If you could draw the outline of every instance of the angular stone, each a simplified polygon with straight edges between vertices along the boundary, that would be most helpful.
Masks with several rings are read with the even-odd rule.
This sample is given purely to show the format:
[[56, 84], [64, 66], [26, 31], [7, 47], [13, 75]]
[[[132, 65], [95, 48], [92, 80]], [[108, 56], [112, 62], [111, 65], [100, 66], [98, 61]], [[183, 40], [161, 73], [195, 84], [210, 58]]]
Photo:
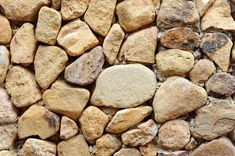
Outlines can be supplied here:
[[98, 40], [92, 32], [87, 24], [79, 19], [78, 19], [67, 24], [62, 27], [57, 38], [57, 42], [64, 48], [65, 48], [68, 55], [73, 56], [78, 56], [82, 54], [86, 51], [96, 46], [99, 42]]
[[31, 73], [28, 69], [18, 66], [13, 66], [8, 72], [5, 85], [8, 93], [11, 97], [11, 101], [13, 102], [16, 107], [24, 107], [29, 106], [33, 104], [41, 99], [41, 92], [35, 80], [33, 73]]
[[0, 156], [17, 156], [17, 153], [13, 151], [3, 150], [1, 151], [0, 152]]
[[56, 39], [61, 27], [62, 19], [60, 13], [54, 9], [45, 6], [41, 8], [39, 12], [37, 24], [36, 31], [36, 39], [41, 42], [47, 44], [51, 45], [55, 45], [56, 43]]
[[139, 64], [130, 64], [128, 65], [118, 65], [107, 68], [99, 75], [96, 81], [96, 86], [90, 100], [91, 104], [98, 106], [103, 106], [117, 108], [128, 108], [137, 106], [152, 98], [155, 92], [156, 86], [156, 78], [155, 74], [151, 70], [144, 66]]
[[121, 148], [118, 152], [114, 153], [114, 155], [112, 156], [141, 156], [140, 152], [135, 148]]
[[42, 45], [38, 47], [35, 57], [34, 64], [35, 74], [35, 78], [40, 87], [45, 90], [46, 89], [53, 83], [61, 72], [65, 69], [68, 58], [65, 51], [60, 48], [56, 46], [44, 46]]
[[0, 45], [0, 84], [2, 84], [5, 80], [7, 73], [10, 62], [10, 53], [6, 47], [2, 45]]
[[[12, 31], [11, 26], [9, 20], [5, 17], [1, 15], [0, 16], [0, 44], [7, 44], [11, 41], [12, 35]], [[1, 3], [0, 1], [0, 5], [1, 7]]]
[[76, 123], [76, 122], [69, 118], [65, 116], [63, 116], [61, 120], [60, 133], [60, 138], [64, 140], [68, 139], [72, 137], [78, 133], [78, 127]]
[[159, 90], [156, 93], [153, 102], [153, 107], [155, 115], [155, 118], [158, 123], [162, 123], [169, 120], [174, 119], [182, 115], [186, 114], [195, 110], [199, 108], [204, 105], [207, 101], [207, 93], [204, 88], [198, 86], [192, 83], [186, 79], [185, 78], [177, 77], [171, 77], [173, 78], [168, 78], [161, 86]]
[[0, 141], [1, 139], [0, 146], [0, 150], [3, 150], [13, 148], [14, 141], [16, 140], [17, 136], [17, 124], [15, 123], [10, 124], [0, 125]]
[[135, 125], [141, 121], [146, 117], [150, 115], [152, 111], [152, 108], [149, 106], [140, 106], [140, 107], [125, 109], [121, 110], [117, 112], [109, 123], [107, 127], [106, 126], [106, 131], [112, 133], [120, 133]]
[[158, 152], [158, 156], [188, 156], [187, 152], [185, 151], [174, 151], [176, 152], [168, 151], [158, 151], [157, 154]]
[[195, 4], [196, 4], [198, 12], [201, 18], [202, 15], [203, 16], [206, 11], [212, 6], [215, 1], [216, 0], [196, 0]]
[[89, 52], [84, 54], [68, 66], [66, 67], [64, 76], [66, 80], [67, 81], [71, 83], [72, 83], [83, 86], [86, 85], [93, 83], [96, 79], [100, 73], [104, 64], [105, 60], [102, 47], [100, 46], [98, 46], [94, 48]]
[[145, 145], [139, 147], [140, 152], [142, 155], [143, 156], [156, 156], [157, 154], [156, 146], [152, 143], [149, 143]]
[[34, 104], [36, 105], [33, 105], [26, 110], [19, 119], [18, 124], [19, 124], [18, 131], [18, 137], [21, 139], [31, 136], [33, 136], [38, 135], [41, 139], [45, 139], [55, 134], [59, 130], [60, 118], [55, 114], [51, 112], [47, 109], [45, 107], [41, 106]]
[[157, 68], [160, 72], [162, 76], [181, 76], [186, 74], [193, 68], [194, 64], [194, 57], [192, 53], [190, 52], [185, 51], [177, 49], [172, 49], [168, 50], [160, 51], [156, 56], [156, 62]]
[[152, 0], [128, 0], [118, 3], [118, 4], [116, 8], [116, 13], [118, 17], [120, 24], [126, 32], [130, 32], [138, 29], [153, 22], [155, 19], [155, 11], [154, 4]]
[[197, 147], [197, 143], [195, 139], [194, 139], [192, 136], [190, 140], [184, 148], [186, 149], [184, 150], [190, 151], [196, 148]]

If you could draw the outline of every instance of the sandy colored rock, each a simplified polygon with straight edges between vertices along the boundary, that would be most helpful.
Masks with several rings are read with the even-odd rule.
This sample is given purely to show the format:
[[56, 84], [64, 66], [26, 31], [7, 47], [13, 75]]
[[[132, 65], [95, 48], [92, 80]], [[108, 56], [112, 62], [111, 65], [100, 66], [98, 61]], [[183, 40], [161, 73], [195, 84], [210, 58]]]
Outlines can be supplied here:
[[175, 152], [169, 151], [161, 151], [161, 150], [157, 152], [158, 154], [158, 156], [188, 156], [187, 152], [185, 151], [173, 151]]
[[156, 156], [157, 152], [156, 147], [153, 143], [149, 143], [145, 145], [139, 147], [140, 152], [142, 155], [143, 156]]
[[0, 146], [0, 150], [3, 150], [13, 148], [14, 141], [16, 140], [17, 136], [17, 124], [15, 123], [10, 124], [0, 125], [0, 141], [1, 139]]
[[156, 56], [156, 62], [157, 68], [163, 76], [181, 76], [186, 74], [193, 68], [194, 64], [194, 57], [192, 53], [190, 52], [185, 51], [177, 49], [172, 49], [168, 50], [160, 51]]
[[54, 9], [45, 6], [41, 8], [39, 12], [37, 24], [36, 31], [36, 39], [40, 42], [51, 45], [55, 45], [56, 43], [56, 39], [61, 27], [62, 19], [60, 13]]
[[197, 147], [197, 143], [195, 139], [194, 139], [192, 136], [190, 140], [184, 148], [186, 149], [184, 150], [190, 151], [196, 148]]
[[114, 155], [112, 156], [141, 156], [140, 152], [135, 148], [121, 148], [118, 152], [114, 153]]
[[63, 0], [51, 0], [52, 6], [51, 7], [56, 10], [60, 10], [61, 8], [61, 1]]
[[99, 42], [98, 40], [92, 32], [87, 24], [79, 19], [76, 20], [71, 22], [67, 24], [62, 27], [57, 38], [57, 42], [63, 47], [70, 56], [78, 56], [82, 54], [86, 51], [96, 46]]
[[18, 122], [19, 127], [18, 128], [18, 137], [21, 139], [31, 136], [35, 136], [36, 135], [40, 137], [41, 139], [45, 139], [55, 134], [56, 134], [59, 129], [60, 119], [57, 115], [51, 112], [47, 109], [45, 107], [41, 106], [34, 104], [36, 105], [33, 105], [26, 110], [19, 119]]
[[0, 152], [0, 156], [17, 156], [17, 153], [13, 151], [3, 150], [1, 151]]
[[29, 106], [33, 104], [41, 99], [41, 92], [35, 80], [33, 73], [31, 73], [28, 69], [18, 66], [13, 66], [8, 72], [6, 79], [6, 81], [5, 86], [8, 93], [11, 97], [11, 101], [13, 102], [16, 107], [24, 107]]
[[140, 106], [140, 107], [125, 109], [121, 110], [117, 112], [109, 123], [107, 127], [106, 126], [106, 131], [112, 133], [120, 133], [135, 125], [141, 121], [146, 117], [150, 115], [152, 111], [152, 108], [149, 106]]
[[154, 4], [152, 0], [126, 0], [119, 3], [118, 4], [116, 8], [116, 13], [118, 17], [120, 24], [126, 32], [130, 32], [142, 27], [151, 23], [155, 20], [155, 11]]
[[102, 47], [100, 46], [98, 46], [94, 48], [89, 52], [84, 54], [76, 60], [66, 67], [64, 77], [66, 81], [82, 86], [90, 84], [94, 82], [100, 73], [104, 64], [105, 60]]
[[192, 83], [186, 79], [185, 78], [177, 77], [171, 77], [173, 78], [169, 78], [164, 82], [156, 93], [153, 102], [153, 107], [155, 115], [155, 119], [158, 123], [162, 123], [169, 120], [174, 119], [182, 115], [186, 114], [195, 110], [199, 108], [204, 105], [207, 101], [207, 93], [204, 88], [198, 86]]
[[[5, 17], [1, 15], [0, 16], [0, 44], [7, 44], [11, 41], [12, 35], [12, 31], [11, 26], [9, 20]], [[1, 7], [1, 3], [0, 1], [0, 5]]]
[[46, 46], [40, 45], [42, 46], [39, 46], [36, 53], [34, 62], [35, 78], [37, 82], [42, 89], [47, 89], [56, 79], [61, 72], [65, 69], [68, 58], [65, 51], [60, 48], [56, 46]]
[[61, 120], [60, 133], [60, 138], [64, 140], [68, 139], [72, 137], [78, 133], [78, 127], [76, 123], [76, 122], [69, 118], [65, 116], [63, 116]]
[[46, 90], [43, 95], [43, 100], [45, 104], [48, 109], [54, 112], [60, 113], [71, 118], [72, 119], [77, 120], [79, 116], [80, 116], [82, 111], [86, 105], [89, 99], [90, 94], [88, 90], [86, 89], [75, 87], [69, 85], [62, 81], [57, 81], [52, 85], [51, 89]]
[[0, 45], [0, 84], [2, 84], [5, 80], [7, 73], [10, 61], [10, 53], [7, 48], [3, 45]]
[[90, 100], [91, 104], [98, 106], [103, 106], [117, 108], [128, 108], [137, 106], [152, 98], [155, 92], [156, 86], [156, 79], [155, 74], [151, 70], [144, 66], [139, 64], [130, 64], [128, 65], [118, 65], [107, 68], [99, 75], [96, 81], [96, 86]]
[[129, 36], [123, 44], [122, 46], [118, 57], [119, 61], [133, 62], [137, 62], [142, 63], [151, 64], [155, 63], [155, 58], [154, 60], [155, 55], [155, 51], [157, 46], [157, 35], [158, 31], [157, 27], [153, 26], [148, 28], [147, 28], [134, 33]]
[[195, 3], [197, 7], [198, 12], [200, 16], [200, 17], [204, 15], [204, 14], [208, 9], [209, 8], [211, 7], [216, 0], [196, 0]]
[[24, 23], [16, 33], [13, 38], [10, 44], [11, 62], [17, 64], [28, 65], [32, 63], [33, 63], [34, 57], [36, 50], [37, 46], [37, 42], [35, 38], [34, 26], [30, 23]]

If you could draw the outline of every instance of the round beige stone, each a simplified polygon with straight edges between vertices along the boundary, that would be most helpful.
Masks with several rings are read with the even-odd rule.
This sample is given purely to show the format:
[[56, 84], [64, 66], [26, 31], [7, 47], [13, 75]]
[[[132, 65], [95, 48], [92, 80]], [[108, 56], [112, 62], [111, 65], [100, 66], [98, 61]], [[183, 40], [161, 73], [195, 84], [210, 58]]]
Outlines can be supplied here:
[[6, 47], [2, 45], [0, 45], [0, 84], [2, 84], [5, 80], [9, 66], [10, 62], [10, 53]]
[[[0, 44], [7, 44], [11, 41], [12, 35], [12, 31], [11, 26], [9, 20], [5, 17], [1, 15], [0, 16]], [[1, 1], [0, 3], [1, 5]]]

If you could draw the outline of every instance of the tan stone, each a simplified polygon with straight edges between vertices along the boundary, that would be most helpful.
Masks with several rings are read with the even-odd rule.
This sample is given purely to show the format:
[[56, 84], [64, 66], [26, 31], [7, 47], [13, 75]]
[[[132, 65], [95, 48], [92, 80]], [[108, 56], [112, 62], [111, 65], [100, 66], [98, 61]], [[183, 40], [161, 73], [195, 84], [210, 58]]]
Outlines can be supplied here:
[[52, 2], [52, 8], [56, 10], [60, 10], [61, 8], [61, 0], [52, 0], [51, 4]]
[[[7, 44], [11, 41], [12, 35], [12, 31], [10, 23], [7, 18], [1, 15], [0, 16], [0, 44]], [[0, 5], [1, 7], [1, 3], [0, 1]]]
[[[235, 46], [233, 46], [231, 53], [231, 62], [234, 63], [235, 63]], [[235, 44], [234, 43], [234, 45], [235, 45]]]
[[0, 156], [17, 156], [16, 152], [13, 151], [3, 150], [1, 151], [0, 152]]
[[188, 143], [185, 147], [185, 150], [190, 151], [196, 148], [197, 147], [197, 143], [195, 139], [192, 137], [191, 137], [190, 141]]
[[112, 156], [141, 156], [140, 152], [135, 148], [121, 148], [118, 152], [114, 153], [114, 155]]
[[0, 45], [0, 84], [2, 84], [5, 80], [7, 73], [10, 61], [10, 56], [9, 52], [10, 53], [6, 47], [2, 45]]
[[72, 137], [78, 133], [78, 127], [76, 123], [76, 122], [69, 118], [65, 116], [63, 116], [61, 120], [60, 133], [60, 138], [64, 140], [68, 139]]
[[216, 0], [196, 0], [195, 3], [197, 7], [198, 12], [201, 18], [202, 15], [203, 16], [206, 11], [212, 6], [215, 1]]
[[145, 145], [139, 147], [140, 152], [142, 155], [143, 156], [156, 156], [157, 152], [156, 147], [153, 143], [149, 143]]
[[17, 137], [17, 124], [15, 123], [10, 124], [0, 125], [0, 141], [1, 139], [0, 146], [0, 150], [3, 150], [13, 148], [13, 145]]

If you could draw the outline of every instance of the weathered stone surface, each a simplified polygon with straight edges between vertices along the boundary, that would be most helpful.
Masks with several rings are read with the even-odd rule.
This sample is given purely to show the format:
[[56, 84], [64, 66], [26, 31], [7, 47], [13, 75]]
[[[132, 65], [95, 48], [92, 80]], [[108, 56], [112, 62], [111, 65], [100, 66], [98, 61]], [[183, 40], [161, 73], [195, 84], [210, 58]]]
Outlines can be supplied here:
[[35, 78], [37, 82], [42, 89], [47, 89], [50, 85], [50, 84], [54, 82], [58, 76], [64, 69], [68, 60], [68, 58], [65, 51], [60, 48], [56, 46], [46, 46], [40, 45], [42, 46], [39, 46], [35, 56], [34, 64], [35, 74]]
[[158, 151], [157, 154], [158, 152], [158, 156], [188, 156], [187, 152], [185, 151], [174, 151], [176, 152], [168, 151]]
[[24, 107], [29, 106], [33, 104], [41, 99], [41, 93], [37, 84], [35, 80], [34, 76], [28, 69], [18, 66], [13, 66], [8, 72], [5, 85], [8, 93], [11, 97], [12, 102], [13, 102], [16, 107]]
[[47, 44], [51, 45], [55, 45], [56, 43], [56, 39], [61, 27], [62, 19], [60, 13], [54, 9], [45, 6], [41, 8], [39, 12], [37, 24], [36, 31], [36, 39], [41, 42]]
[[78, 19], [67, 24], [62, 27], [57, 38], [57, 42], [64, 48], [65, 48], [68, 55], [74, 56], [78, 56], [82, 54], [86, 51], [98, 45], [99, 41], [98, 40], [92, 32], [87, 24], [79, 19]]
[[192, 53], [190, 52], [185, 51], [177, 49], [172, 49], [168, 50], [160, 51], [156, 56], [156, 64], [158, 69], [163, 76], [181, 76], [186, 74], [193, 68], [194, 64], [194, 57]]
[[203, 106], [207, 101], [207, 93], [203, 88], [196, 85], [187, 80], [187, 79], [179, 77], [173, 77], [168, 79], [162, 84], [160, 88], [156, 93], [153, 102], [153, 107], [155, 115], [155, 118], [158, 123], [162, 123], [169, 120], [174, 119], [180, 116], [188, 113]]
[[86, 53], [84, 54], [68, 66], [66, 67], [64, 76], [66, 80], [67, 81], [81, 86], [90, 84], [94, 82], [100, 73], [104, 64], [105, 60], [102, 47], [100, 46], [98, 46], [94, 48], [88, 53]]
[[6, 47], [2, 45], [0, 45], [0, 84], [2, 84], [5, 80], [7, 73], [10, 61], [10, 56], [9, 52], [10, 53]]
[[3, 150], [1, 151], [0, 152], [0, 156], [17, 156], [16, 152], [13, 151]]
[[11, 60], [12, 63], [26, 65], [33, 63], [34, 57], [36, 50], [37, 46], [37, 42], [35, 38], [34, 27], [31, 23], [24, 23], [16, 33], [13, 38], [10, 44]]
[[151, 114], [152, 110], [153, 109], [149, 106], [140, 106], [140, 107], [125, 109], [121, 110], [117, 112], [109, 123], [107, 127], [106, 126], [106, 131], [112, 133], [120, 133], [135, 125], [141, 121], [146, 117]]
[[204, 14], [208, 9], [209, 7], [210, 9], [211, 5], [216, 1], [214, 0], [196, 0], [195, 3], [197, 7], [198, 12], [200, 16], [200, 17], [204, 15]]
[[98, 77], [96, 81], [96, 86], [90, 100], [91, 104], [98, 106], [104, 106], [116, 108], [125, 108], [134, 107], [139, 105], [152, 98], [155, 92], [156, 86], [156, 79], [155, 75], [151, 70], [144, 66], [139, 64], [131, 64], [129, 65], [118, 65], [110, 67], [104, 70]]
[[231, 62], [234, 63], [235, 63], [235, 46], [233, 46], [231, 53]]
[[122, 46], [118, 57], [119, 61], [133, 62], [137, 62], [142, 63], [151, 64], [155, 63], [155, 58], [154, 60], [155, 55], [155, 51], [157, 46], [157, 35], [158, 31], [157, 27], [153, 26], [148, 28], [147, 28], [134, 33], [129, 36], [123, 44]]
[[114, 155], [112, 156], [141, 156], [140, 152], [135, 148], [121, 148], [118, 152], [114, 153]]
[[196, 148], [197, 147], [197, 143], [195, 139], [194, 139], [192, 136], [190, 140], [184, 148], [186, 149], [184, 150], [190, 151]]
[[[0, 44], [6, 44], [10, 42], [12, 37], [12, 31], [10, 23], [7, 18], [1, 15], [0, 16]], [[0, 5], [1, 7], [1, 3], [0, 1]]]
[[32, 136], [38, 135], [41, 139], [45, 139], [55, 134], [59, 129], [60, 118], [55, 114], [46, 109], [45, 107], [38, 105], [35, 104], [28, 108], [19, 119], [18, 124], [19, 124], [18, 131], [18, 136], [20, 139]]
[[1, 139], [0, 146], [0, 150], [8, 149], [12, 148], [15, 140], [16, 140], [17, 136], [17, 124], [14, 123], [10, 124], [0, 125], [0, 141]]
[[46, 90], [43, 95], [43, 100], [47, 108], [52, 111], [63, 114], [71, 118], [72, 119], [77, 120], [79, 116], [80, 116], [82, 111], [86, 105], [89, 99], [90, 94], [88, 90], [82, 88], [74, 87], [71, 86], [62, 81], [57, 81], [52, 85], [51, 89]]
[[64, 140], [67, 139], [71, 138], [72, 137], [78, 133], [78, 127], [76, 123], [76, 122], [69, 118], [65, 116], [64, 115], [61, 119], [60, 134], [60, 138]]
[[155, 20], [155, 13], [154, 4], [152, 0], [126, 0], [119, 3], [116, 8], [116, 13], [119, 19], [120, 24], [126, 32], [130, 32], [138, 29], [139, 28], [151, 23]]
[[156, 156], [157, 154], [156, 146], [152, 143], [149, 143], [145, 145], [139, 147], [140, 152], [142, 155], [143, 156]]

